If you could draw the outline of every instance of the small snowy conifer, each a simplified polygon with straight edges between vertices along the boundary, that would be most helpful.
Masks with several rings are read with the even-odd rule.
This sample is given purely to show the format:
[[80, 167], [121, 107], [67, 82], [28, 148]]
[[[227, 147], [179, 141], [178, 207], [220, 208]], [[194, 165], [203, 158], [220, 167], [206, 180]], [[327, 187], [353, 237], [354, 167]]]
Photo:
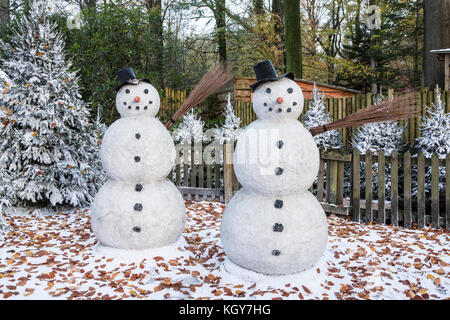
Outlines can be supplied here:
[[[319, 90], [314, 83], [311, 102], [307, 111], [303, 117], [303, 122], [305, 126], [308, 130], [314, 127], [321, 126], [333, 122], [329, 114], [325, 112], [325, 106], [324, 95]], [[339, 149], [343, 147], [342, 140], [342, 136], [338, 130], [331, 130], [315, 136], [314, 139], [318, 147], [325, 150], [332, 149]]]
[[228, 142], [236, 141], [242, 132], [242, 128], [240, 128], [241, 119], [235, 115], [233, 106], [231, 103], [231, 98], [229, 92], [227, 98], [227, 103], [224, 115], [225, 115], [225, 123], [217, 130], [217, 134], [215, 138], [217, 142], [222, 144]]
[[[361, 154], [365, 154], [369, 149], [373, 154], [377, 154], [382, 150], [386, 156], [390, 156], [395, 151], [399, 151], [404, 147], [403, 138], [404, 128], [394, 121], [390, 122], [371, 123], [364, 125], [358, 130], [353, 138], [352, 144]], [[373, 169], [374, 196], [376, 197], [378, 186], [378, 163], [373, 163]], [[390, 169], [386, 165], [385, 182], [386, 190], [390, 193], [391, 186]], [[374, 103], [377, 104], [384, 100], [384, 96], [380, 95], [379, 97], [376, 97]], [[365, 187], [365, 181], [361, 180], [362, 192]], [[365, 177], [364, 176], [365, 169], [362, 165], [362, 171], [361, 178]], [[390, 198], [389, 193], [386, 198]]]
[[193, 138], [196, 143], [202, 142], [204, 137], [204, 123], [193, 110], [192, 110], [182, 117], [182, 122], [173, 133], [174, 140], [181, 143], [188, 143], [188, 145]]
[[[394, 151], [399, 151], [404, 146], [402, 138], [405, 128], [399, 125], [395, 120], [391, 122], [387, 122], [371, 123], [364, 125], [358, 130], [353, 138], [352, 145], [363, 155], [368, 149], [373, 153], [377, 153], [380, 151], [384, 151], [385, 155], [389, 155]], [[384, 100], [382, 94], [380, 97], [376, 98], [374, 103], [377, 104]]]
[[[438, 87], [435, 89], [437, 103], [432, 103], [432, 107], [427, 107], [427, 111], [428, 115], [423, 118], [420, 127], [422, 136], [416, 139], [416, 149], [424, 154], [426, 158], [431, 158], [434, 153], [438, 154], [439, 158], [444, 159], [450, 152], [450, 113], [445, 113], [445, 105], [441, 98], [441, 93]], [[441, 167], [439, 171], [440, 190], [445, 190], [445, 168]], [[429, 167], [426, 168], [426, 184], [425, 186], [428, 191], [431, 190], [431, 171]]]
[[4, 68], [14, 84], [6, 96], [5, 103], [13, 112], [0, 132], [0, 162], [1, 170], [5, 170], [11, 175], [12, 185], [8, 193], [13, 204], [21, 203], [58, 204], [68, 204], [76, 206], [88, 205], [100, 186], [101, 173], [94, 164], [98, 161], [98, 146], [96, 136], [89, 130], [92, 128], [86, 103], [81, 100], [76, 72], [70, 72], [71, 63], [66, 61], [63, 50], [65, 43], [55, 23], [50, 22], [48, 2], [35, 0], [30, 3], [30, 10], [28, 16], [22, 16], [9, 42], [0, 44], [6, 57], [3, 61]]
[[422, 136], [416, 139], [416, 147], [428, 158], [432, 157], [433, 153], [437, 153], [440, 158], [444, 159], [450, 151], [450, 113], [445, 113], [445, 103], [442, 102], [440, 89], [436, 87], [436, 95], [437, 103], [432, 103], [432, 107], [427, 107], [427, 111], [428, 115], [424, 117], [421, 123], [420, 128]]

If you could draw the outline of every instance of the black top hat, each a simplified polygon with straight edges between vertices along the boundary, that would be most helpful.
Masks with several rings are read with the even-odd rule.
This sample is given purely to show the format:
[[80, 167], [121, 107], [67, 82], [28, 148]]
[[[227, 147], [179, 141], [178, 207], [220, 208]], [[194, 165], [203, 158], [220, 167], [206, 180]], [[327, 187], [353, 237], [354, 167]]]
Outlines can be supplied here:
[[295, 78], [293, 73], [291, 72], [286, 73], [280, 76], [278, 76], [276, 71], [271, 61], [269, 60], [264, 60], [264, 61], [257, 63], [254, 67], [257, 82], [249, 86], [253, 92], [254, 92], [259, 85], [271, 81], [275, 81], [287, 77], [292, 80]]
[[132, 68], [128, 67], [120, 69], [117, 73], [117, 76], [120, 83], [120, 85], [114, 89], [117, 91], [119, 91], [121, 87], [128, 84], [132, 85], [136, 85], [140, 83], [142, 81], [149, 83], [151, 82], [147, 79], [137, 79], [134, 72]]

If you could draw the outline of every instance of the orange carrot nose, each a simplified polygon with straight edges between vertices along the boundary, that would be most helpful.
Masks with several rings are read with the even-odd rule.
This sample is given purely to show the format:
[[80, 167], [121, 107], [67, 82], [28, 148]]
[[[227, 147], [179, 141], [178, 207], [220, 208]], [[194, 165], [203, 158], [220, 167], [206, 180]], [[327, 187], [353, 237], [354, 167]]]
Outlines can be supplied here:
[[283, 98], [282, 97], [278, 97], [277, 99], [277, 103], [279, 104], [283, 103]]
[[139, 96], [136, 96], [134, 100], [136, 101], [134, 102], [140, 102], [140, 100], [141, 100]]

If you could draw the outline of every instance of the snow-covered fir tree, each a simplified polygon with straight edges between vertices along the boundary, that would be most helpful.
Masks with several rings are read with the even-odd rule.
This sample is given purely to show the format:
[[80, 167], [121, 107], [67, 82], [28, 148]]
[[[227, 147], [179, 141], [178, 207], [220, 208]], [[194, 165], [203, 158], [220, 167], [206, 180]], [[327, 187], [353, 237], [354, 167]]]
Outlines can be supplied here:
[[435, 91], [437, 103], [432, 103], [432, 107], [427, 107], [427, 115], [422, 120], [420, 125], [421, 137], [416, 138], [416, 147], [428, 158], [432, 157], [433, 153], [437, 153], [440, 158], [444, 159], [450, 151], [450, 113], [445, 113], [445, 104], [441, 98], [441, 92], [437, 86]]
[[[391, 122], [387, 122], [371, 123], [364, 125], [359, 129], [356, 132], [353, 138], [352, 143], [353, 147], [357, 149], [362, 154], [369, 150], [376, 154], [380, 151], [384, 151], [385, 155], [389, 155], [394, 151], [400, 151], [404, 145], [402, 138], [405, 130], [405, 127], [399, 125], [395, 120]], [[381, 95], [375, 99], [374, 104], [377, 104], [386, 99]]]
[[[325, 107], [324, 94], [320, 92], [315, 83], [312, 94], [312, 99], [310, 103], [309, 107], [307, 111], [304, 115], [302, 120], [305, 126], [308, 130], [314, 127], [322, 126], [333, 121], [330, 114], [325, 112]], [[343, 147], [342, 138], [341, 133], [337, 130], [331, 130], [315, 136], [314, 139], [318, 147], [325, 150], [332, 149], [339, 149]]]
[[218, 128], [215, 138], [217, 142], [222, 144], [228, 142], [236, 141], [243, 130], [240, 126], [241, 121], [240, 118], [235, 115], [233, 106], [231, 103], [231, 96], [229, 92], [227, 98], [227, 103], [226, 108], [224, 113], [225, 117], [225, 121], [223, 125]]
[[[445, 104], [441, 98], [441, 91], [437, 86], [435, 92], [437, 102], [427, 107], [427, 115], [422, 120], [420, 125], [421, 137], [416, 138], [416, 144], [415, 148], [418, 152], [422, 152], [426, 158], [431, 158], [434, 153], [438, 155], [440, 159], [445, 159], [450, 152], [450, 113], [445, 113]], [[445, 190], [445, 168], [441, 166], [439, 177], [440, 190]], [[427, 166], [426, 173], [426, 182], [425, 187], [427, 191], [431, 191], [431, 169]]]
[[24, 203], [50, 204], [54, 206], [58, 204], [68, 204], [76, 206], [88, 205], [98, 189], [103, 174], [98, 169], [98, 150], [97, 137], [90, 131], [92, 124], [89, 119], [89, 111], [85, 102], [81, 99], [76, 72], [70, 71], [71, 63], [66, 60], [63, 50], [65, 44], [61, 33], [57, 31], [57, 25], [51, 22], [48, 13], [48, 3], [44, 1], [31, 1], [29, 15], [22, 16], [8, 43], [0, 43], [6, 57], [3, 61], [4, 70], [11, 78], [13, 85], [4, 99], [6, 104], [13, 112], [0, 132], [0, 162], [1, 170], [6, 170], [11, 176], [12, 184], [9, 191], [10, 199], [13, 204]]
[[193, 138], [196, 143], [202, 142], [204, 137], [204, 122], [200, 119], [195, 111], [193, 109], [182, 117], [182, 121], [178, 127], [177, 127], [173, 133], [173, 137], [176, 142], [184, 143], [188, 141], [192, 141]]
[[[1, 68], [0, 71], [0, 108], [5, 108], [4, 105], [3, 100], [3, 96], [6, 95], [9, 90], [10, 84], [11, 86], [11, 81], [4, 71]], [[4, 111], [4, 109], [0, 109], [0, 111]]]
[[[364, 125], [356, 131], [351, 143], [353, 147], [357, 149], [361, 154], [365, 154], [369, 149], [373, 154], [377, 154], [381, 151], [384, 151], [385, 156], [390, 156], [395, 151], [399, 152], [403, 149], [405, 145], [403, 142], [403, 134], [405, 130], [405, 127], [401, 126], [395, 121], [391, 122], [387, 122], [371, 123]], [[376, 197], [378, 186], [378, 164], [374, 162], [372, 170], [373, 170], [374, 197]], [[386, 165], [385, 184], [387, 192], [390, 193], [391, 186], [390, 169]], [[374, 104], [380, 104], [385, 98], [382, 94], [374, 98]], [[361, 175], [362, 180], [365, 175], [365, 168], [361, 166], [362, 170]], [[365, 181], [361, 180], [362, 191], [365, 189]], [[386, 198], [390, 198], [389, 193]]]

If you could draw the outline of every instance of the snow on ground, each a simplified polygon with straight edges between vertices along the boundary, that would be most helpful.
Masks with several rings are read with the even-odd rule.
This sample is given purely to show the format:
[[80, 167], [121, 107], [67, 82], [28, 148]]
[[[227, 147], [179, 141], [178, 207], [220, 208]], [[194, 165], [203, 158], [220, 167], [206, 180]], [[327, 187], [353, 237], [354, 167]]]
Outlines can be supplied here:
[[38, 213], [10, 215], [7, 219], [13, 228], [0, 249], [0, 299], [244, 299], [448, 299], [450, 295], [449, 254], [450, 234], [444, 231], [420, 230], [411, 230], [380, 225], [362, 225], [336, 217], [329, 217], [329, 245], [325, 255], [316, 267], [299, 274], [278, 277], [264, 276], [240, 268], [227, 259], [219, 241], [220, 219], [226, 205], [216, 202], [187, 202], [187, 214], [185, 234], [174, 246], [127, 255], [119, 250], [113, 250], [98, 246], [91, 230], [88, 210], [80, 210], [43, 215]]

